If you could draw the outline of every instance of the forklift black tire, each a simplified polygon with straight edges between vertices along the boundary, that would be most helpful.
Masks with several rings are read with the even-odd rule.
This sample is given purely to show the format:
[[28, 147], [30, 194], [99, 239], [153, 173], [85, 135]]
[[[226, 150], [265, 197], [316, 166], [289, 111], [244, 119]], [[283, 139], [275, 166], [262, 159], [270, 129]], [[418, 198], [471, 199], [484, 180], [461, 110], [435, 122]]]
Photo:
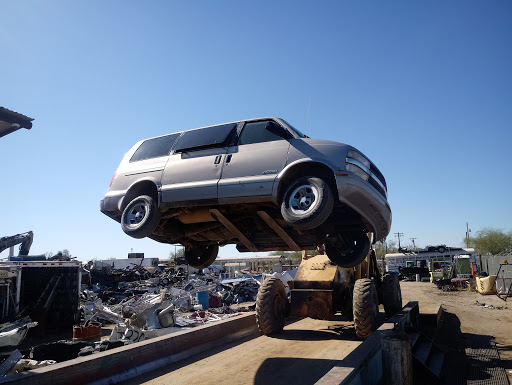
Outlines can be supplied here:
[[397, 275], [393, 273], [386, 273], [383, 277], [381, 287], [381, 293], [382, 303], [384, 307], [386, 318], [390, 317], [402, 309], [402, 301], [401, 290], [399, 280]]
[[310, 230], [316, 228], [326, 221], [332, 212], [334, 205], [334, 201], [333, 194], [329, 185], [322, 178], [307, 176], [298, 179], [289, 185], [284, 195], [281, 205], [281, 214], [286, 221], [296, 229], [301, 230]]
[[256, 302], [256, 320], [259, 330], [266, 335], [270, 335], [279, 333], [283, 330], [287, 313], [289, 313], [290, 306], [286, 294], [284, 284], [280, 279], [273, 277], [268, 277], [262, 283], [258, 291]]
[[375, 285], [371, 279], [365, 278], [356, 281], [354, 286], [353, 297], [353, 312], [354, 324], [357, 337], [364, 339], [368, 338], [376, 328], [377, 324], [377, 317], [379, 312], [378, 307], [378, 297]]
[[344, 291], [342, 301], [342, 313], [346, 318], [349, 322], [354, 320], [353, 315], [353, 286], [349, 287]]
[[219, 245], [195, 245], [197, 246], [185, 247], [185, 252], [184, 256], [187, 264], [194, 268], [199, 269], [203, 269], [209, 266], [216, 260], [218, 253], [219, 249]]
[[140, 239], [151, 235], [160, 223], [160, 213], [155, 200], [151, 196], [143, 195], [132, 200], [124, 209], [121, 218], [121, 226], [123, 231], [128, 235], [134, 238]]

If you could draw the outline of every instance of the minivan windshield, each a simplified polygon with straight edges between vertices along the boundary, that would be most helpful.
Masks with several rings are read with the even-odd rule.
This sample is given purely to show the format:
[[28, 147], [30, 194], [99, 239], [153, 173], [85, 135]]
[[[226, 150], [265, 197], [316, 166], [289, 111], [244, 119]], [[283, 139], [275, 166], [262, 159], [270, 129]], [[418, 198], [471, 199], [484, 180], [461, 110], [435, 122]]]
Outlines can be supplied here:
[[296, 133], [297, 133], [298, 136], [304, 138], [308, 138], [308, 136], [304, 134], [293, 126], [283, 119], [281, 119], [286, 125]]

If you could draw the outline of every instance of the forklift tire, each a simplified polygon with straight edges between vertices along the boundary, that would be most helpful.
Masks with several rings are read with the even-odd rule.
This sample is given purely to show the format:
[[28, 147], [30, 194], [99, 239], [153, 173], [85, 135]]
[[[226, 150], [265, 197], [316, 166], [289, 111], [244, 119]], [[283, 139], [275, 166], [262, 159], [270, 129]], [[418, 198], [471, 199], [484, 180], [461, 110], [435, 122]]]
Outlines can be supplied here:
[[286, 316], [290, 308], [283, 283], [280, 279], [273, 277], [268, 277], [262, 283], [258, 291], [256, 302], [256, 320], [259, 330], [266, 335], [270, 335], [279, 333], [283, 330]]
[[402, 309], [402, 299], [400, 285], [399, 280], [397, 275], [393, 273], [386, 273], [383, 278], [381, 286], [381, 293], [382, 303], [384, 307], [386, 318], [390, 317]]
[[192, 267], [198, 269], [203, 269], [209, 266], [216, 260], [218, 253], [219, 249], [219, 245], [207, 245], [209, 246], [197, 245], [199, 246], [186, 247], [184, 256], [187, 263]]
[[134, 199], [127, 205], [123, 211], [121, 219], [121, 226], [123, 231], [128, 235], [134, 238], [140, 239], [151, 235], [160, 223], [160, 213], [155, 200], [151, 196], [143, 195]]
[[316, 228], [326, 221], [332, 212], [334, 205], [334, 201], [333, 194], [329, 185], [322, 179], [317, 177], [307, 176], [294, 181], [287, 189], [284, 195], [281, 205], [281, 212], [284, 219], [297, 230], [310, 230]]
[[354, 320], [353, 315], [353, 287], [349, 287], [343, 292], [342, 303], [342, 313], [346, 318], [349, 322]]
[[376, 328], [377, 324], [377, 316], [379, 312], [378, 307], [378, 295], [374, 284], [371, 279], [365, 278], [356, 281], [354, 286], [353, 297], [353, 312], [354, 324], [357, 337], [364, 339], [368, 338]]

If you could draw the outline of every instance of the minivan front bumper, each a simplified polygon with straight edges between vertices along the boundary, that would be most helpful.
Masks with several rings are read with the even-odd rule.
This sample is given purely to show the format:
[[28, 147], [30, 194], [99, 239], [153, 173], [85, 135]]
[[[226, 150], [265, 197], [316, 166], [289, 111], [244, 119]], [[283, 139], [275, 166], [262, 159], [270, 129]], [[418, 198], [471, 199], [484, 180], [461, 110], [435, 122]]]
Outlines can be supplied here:
[[367, 182], [355, 174], [345, 172], [336, 174], [336, 181], [339, 199], [343, 203], [354, 209], [371, 227], [375, 235], [374, 241], [378, 241], [386, 237], [390, 232], [392, 216], [390, 207], [388, 203], [376, 189]]

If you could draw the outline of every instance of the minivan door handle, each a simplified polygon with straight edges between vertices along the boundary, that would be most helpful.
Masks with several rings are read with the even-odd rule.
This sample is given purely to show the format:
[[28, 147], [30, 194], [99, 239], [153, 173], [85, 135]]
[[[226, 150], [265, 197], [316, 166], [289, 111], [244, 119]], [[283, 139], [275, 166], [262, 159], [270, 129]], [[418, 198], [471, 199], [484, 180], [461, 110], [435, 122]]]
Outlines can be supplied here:
[[232, 158], [232, 154], [229, 154], [228, 156], [227, 154], [226, 161], [225, 163], [227, 164], [230, 163], [230, 162]]
[[217, 155], [215, 159], [214, 164], [219, 164], [221, 162], [222, 156], [223, 155]]

